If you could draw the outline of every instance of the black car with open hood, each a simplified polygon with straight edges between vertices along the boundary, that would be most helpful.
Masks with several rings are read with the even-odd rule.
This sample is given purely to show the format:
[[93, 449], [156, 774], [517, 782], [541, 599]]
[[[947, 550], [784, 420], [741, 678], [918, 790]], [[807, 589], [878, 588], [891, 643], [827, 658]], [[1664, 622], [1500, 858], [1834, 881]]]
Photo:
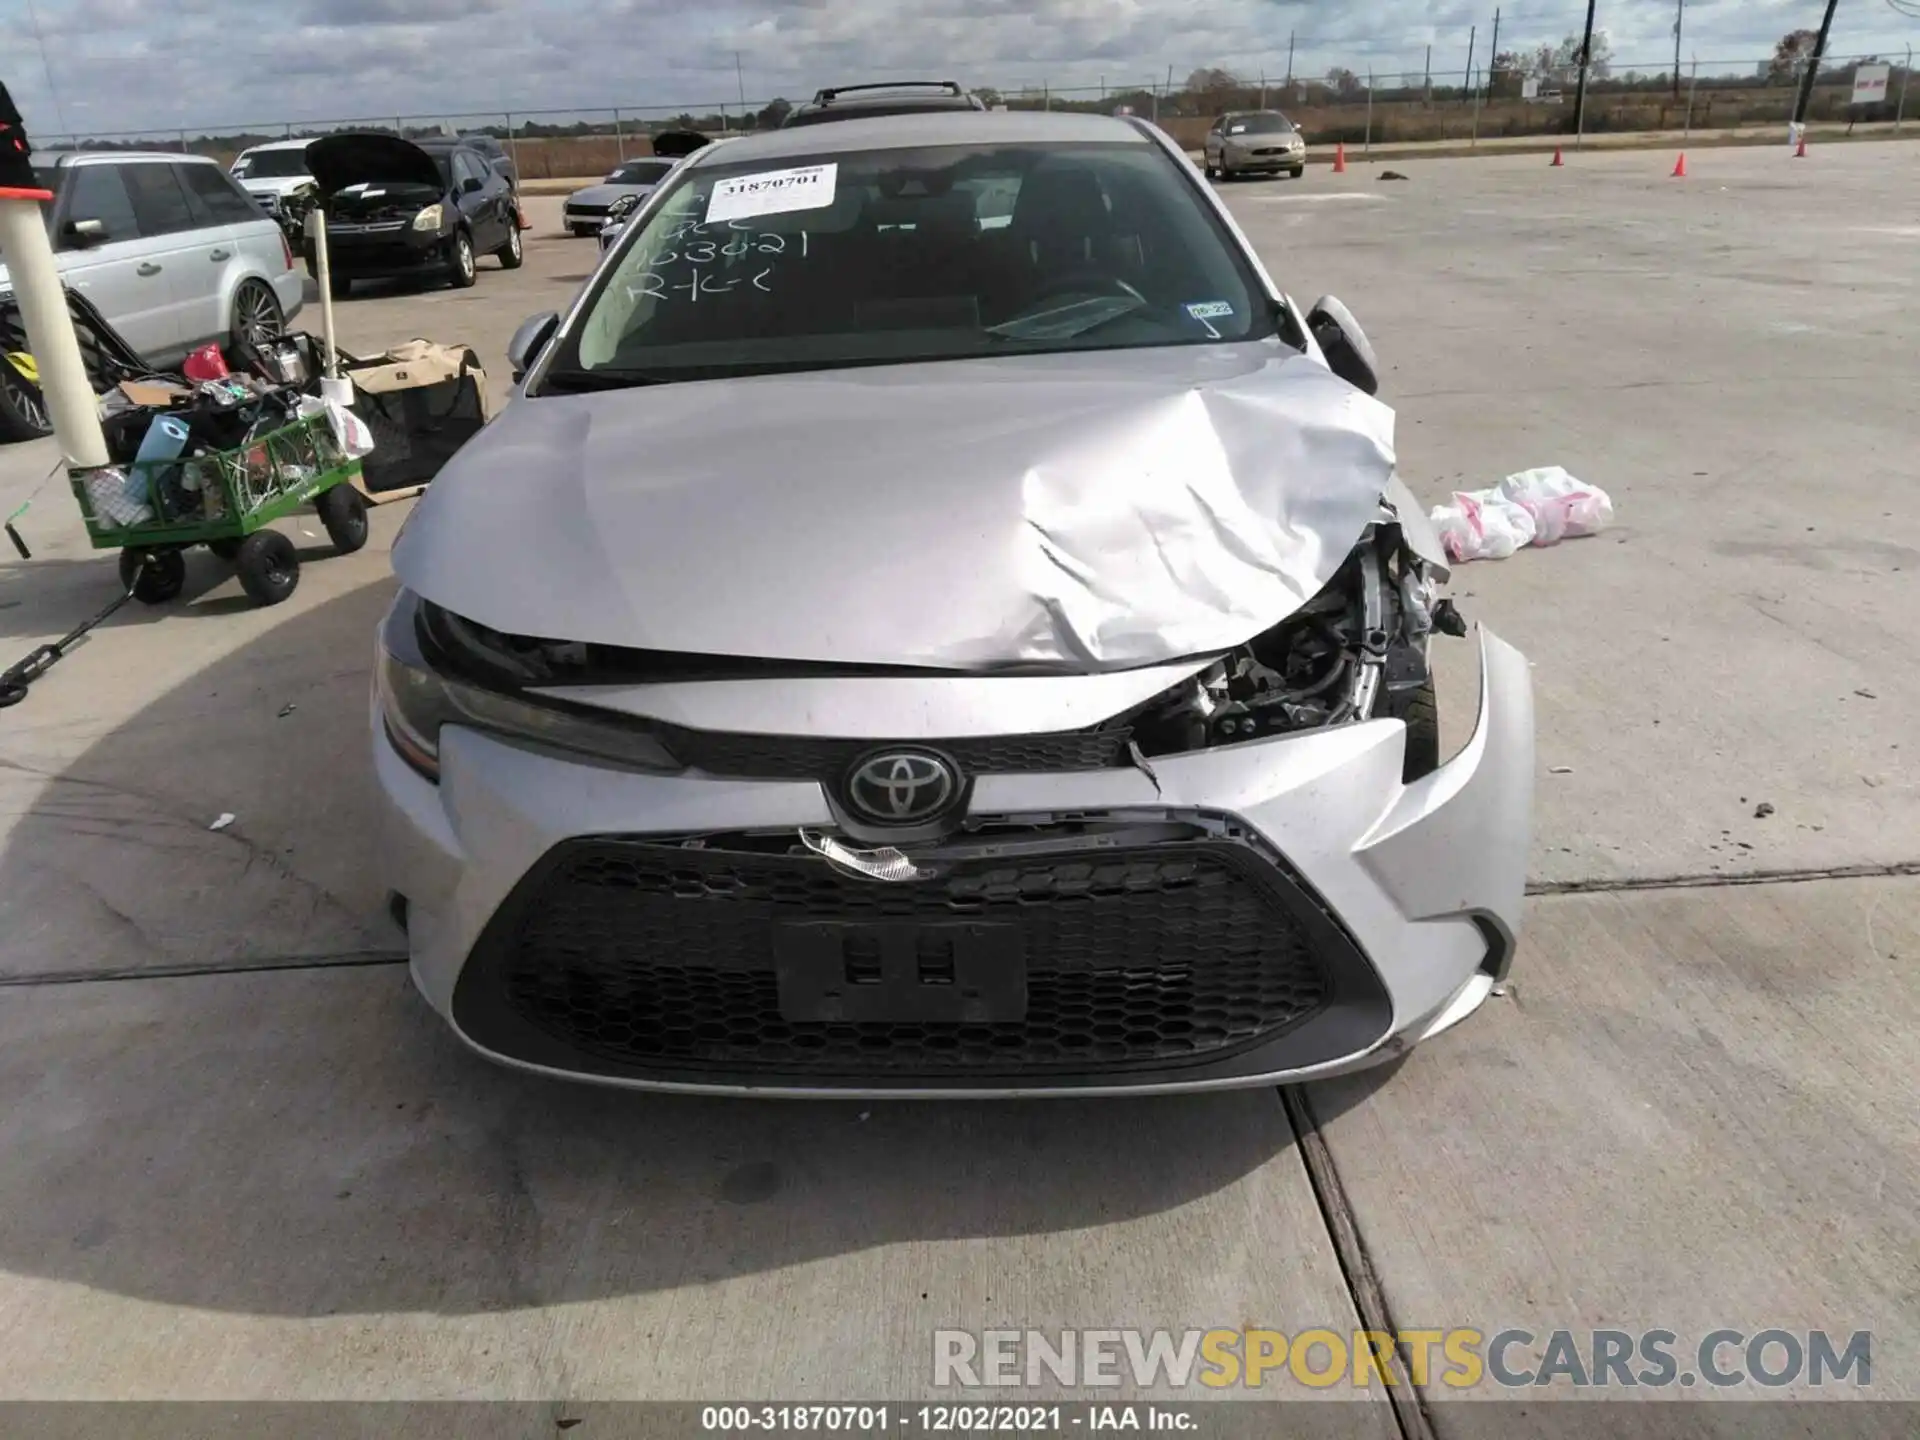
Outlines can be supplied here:
[[[349, 292], [355, 279], [415, 275], [441, 279], [459, 288], [475, 283], [477, 254], [496, 254], [504, 268], [517, 268], [523, 258], [513, 190], [482, 154], [458, 140], [430, 140], [420, 143], [387, 132], [347, 132], [316, 138], [307, 149], [307, 164], [319, 188], [326, 222], [331, 288], [336, 298]], [[310, 234], [305, 247], [309, 267], [318, 276], [317, 245]]]

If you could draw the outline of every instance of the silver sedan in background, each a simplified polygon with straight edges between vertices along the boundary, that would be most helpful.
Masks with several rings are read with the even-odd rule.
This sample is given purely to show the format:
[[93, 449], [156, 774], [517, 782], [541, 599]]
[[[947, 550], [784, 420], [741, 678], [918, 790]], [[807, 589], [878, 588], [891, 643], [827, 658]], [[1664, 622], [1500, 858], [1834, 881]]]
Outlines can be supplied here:
[[1231, 179], [1250, 174], [1275, 174], [1285, 171], [1296, 179], [1303, 176], [1306, 156], [1304, 134], [1279, 111], [1234, 112], [1217, 117], [1204, 141], [1205, 172], [1208, 178]]
[[581, 189], [568, 196], [563, 205], [563, 226], [575, 236], [597, 235], [615, 202], [628, 197], [643, 201], [672, 171], [678, 163], [676, 159], [649, 157], [623, 162], [610, 171], [601, 183]]
[[511, 1066], [621, 1085], [774, 1094], [1108, 1094], [1268, 1085], [1379, 1064], [1468, 1016], [1508, 972], [1521, 922], [1534, 768], [1528, 663], [1481, 630], [1479, 719], [1450, 760], [1439, 739], [1429, 648], [1468, 629], [1440, 594], [1447, 559], [1395, 468], [1392, 421], [1365, 336], [1337, 300], [1301, 307], [1276, 286], [1217, 197], [1161, 130], [1131, 118], [963, 111], [786, 129], [700, 150], [632, 220], [567, 314], [532, 317], [509, 346], [520, 396], [442, 470], [393, 547], [401, 589], [381, 629], [371, 737], [391, 884], [404, 897], [414, 983], [468, 1045]]

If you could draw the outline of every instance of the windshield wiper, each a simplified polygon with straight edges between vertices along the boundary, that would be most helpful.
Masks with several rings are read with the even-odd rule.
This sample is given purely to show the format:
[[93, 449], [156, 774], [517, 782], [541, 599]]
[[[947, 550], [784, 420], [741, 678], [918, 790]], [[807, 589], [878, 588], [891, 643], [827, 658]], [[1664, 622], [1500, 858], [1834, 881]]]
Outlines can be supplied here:
[[570, 392], [603, 391], [673, 383], [676, 377], [634, 370], [604, 369], [584, 370], [577, 369], [551, 372], [541, 381], [541, 389]]

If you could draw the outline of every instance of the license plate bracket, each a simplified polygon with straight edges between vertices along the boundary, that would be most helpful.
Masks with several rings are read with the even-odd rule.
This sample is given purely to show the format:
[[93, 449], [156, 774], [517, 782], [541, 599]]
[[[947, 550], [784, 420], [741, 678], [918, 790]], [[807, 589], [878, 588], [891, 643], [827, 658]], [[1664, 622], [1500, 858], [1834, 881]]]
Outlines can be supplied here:
[[896, 922], [791, 921], [777, 924], [774, 946], [780, 1013], [792, 1023], [858, 1023], [987, 1024], [1023, 1021], [1028, 1009], [1026, 962], [1020, 931], [1012, 924], [968, 921]]

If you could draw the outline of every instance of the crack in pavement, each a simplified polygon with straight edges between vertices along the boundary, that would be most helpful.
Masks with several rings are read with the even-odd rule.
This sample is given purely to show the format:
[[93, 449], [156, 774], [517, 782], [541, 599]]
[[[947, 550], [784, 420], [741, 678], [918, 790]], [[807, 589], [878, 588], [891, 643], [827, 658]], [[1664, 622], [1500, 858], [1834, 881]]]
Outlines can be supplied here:
[[1652, 877], [1620, 877], [1528, 882], [1525, 893], [1531, 897], [1692, 888], [1714, 888], [1866, 878], [1894, 878], [1920, 875], [1920, 861], [1749, 871], [1735, 873], [1701, 872]]
[[118, 967], [95, 970], [52, 970], [0, 976], [0, 989], [104, 983], [131, 980], [165, 979], [330, 968], [375, 967], [407, 963], [407, 952], [388, 948], [299, 955], [255, 957], [205, 963]]

